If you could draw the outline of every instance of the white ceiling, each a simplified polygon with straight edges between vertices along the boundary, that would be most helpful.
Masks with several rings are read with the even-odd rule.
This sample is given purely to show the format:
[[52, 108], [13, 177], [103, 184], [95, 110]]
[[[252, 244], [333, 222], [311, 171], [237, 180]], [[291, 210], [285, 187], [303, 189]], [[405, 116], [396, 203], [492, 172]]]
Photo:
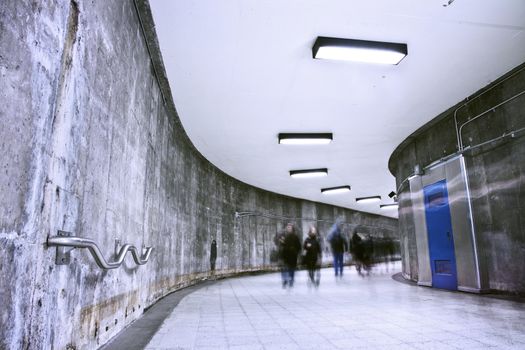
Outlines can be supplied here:
[[[162, 54], [176, 107], [185, 130], [198, 150], [215, 165], [228, 174], [251, 185], [282, 194], [393, 217], [397, 217], [397, 210], [380, 210], [378, 204], [355, 204], [355, 197], [381, 195], [385, 204], [393, 201], [386, 195], [395, 188], [395, 180], [386, 167], [390, 154], [412, 132], [445, 110], [525, 61], [525, 0], [455, 0], [447, 7], [448, 0], [380, 0], [376, 1], [290, 0], [150, 0]], [[398, 66], [343, 62], [312, 59], [311, 48], [317, 36], [323, 36], [408, 43], [408, 55]], [[325, 146], [293, 146], [277, 145], [278, 132], [334, 132], [334, 142]], [[291, 179], [288, 170], [328, 167], [329, 176], [317, 179]], [[352, 192], [336, 195], [322, 195], [319, 189], [349, 184]]]

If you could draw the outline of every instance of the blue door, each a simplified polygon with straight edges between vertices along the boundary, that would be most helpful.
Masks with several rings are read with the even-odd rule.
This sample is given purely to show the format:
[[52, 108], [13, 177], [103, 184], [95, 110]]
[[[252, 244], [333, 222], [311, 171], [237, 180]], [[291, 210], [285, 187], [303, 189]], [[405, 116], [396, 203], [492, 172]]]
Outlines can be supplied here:
[[432, 287], [453, 290], [457, 290], [457, 277], [454, 245], [450, 211], [448, 199], [446, 180], [443, 180], [424, 187], [425, 208], [429, 247], [429, 251], [432, 276]]

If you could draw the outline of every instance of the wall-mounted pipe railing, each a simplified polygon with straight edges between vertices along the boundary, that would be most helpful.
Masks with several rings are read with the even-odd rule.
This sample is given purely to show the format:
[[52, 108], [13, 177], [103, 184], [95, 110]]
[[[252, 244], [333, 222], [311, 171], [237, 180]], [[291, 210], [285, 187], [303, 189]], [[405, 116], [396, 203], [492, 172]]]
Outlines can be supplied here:
[[[458, 152], [462, 152], [464, 148], [462, 142], [459, 128], [458, 123], [458, 114], [460, 110], [468, 105], [473, 101], [479, 98], [486, 93], [490, 91], [504, 82], [515, 76], [520, 73], [525, 69], [525, 66], [516, 71], [509, 76], [498, 82], [489, 88], [472, 98], [467, 98], [465, 102], [462, 105], [455, 109], [453, 117], [454, 117], [454, 122], [455, 126], [456, 136]], [[487, 110], [492, 110], [498, 106], [495, 106]], [[511, 100], [518, 96], [516, 95], [510, 99]], [[522, 93], [518, 94], [519, 95]], [[502, 104], [507, 102], [507, 101]]]
[[[505, 104], [525, 94], [525, 90], [519, 93], [492, 107], [479, 114], [474, 117], [471, 118], [459, 126], [458, 133], [458, 145], [459, 151], [463, 151], [465, 148], [463, 144], [463, 138], [462, 131], [465, 126], [474, 121], [488, 114], [488, 113]], [[515, 131], [511, 131], [513, 132], [508, 133], [509, 135], [513, 133]]]
[[[525, 90], [518, 93], [498, 104], [487, 109], [483, 112], [469, 119], [460, 125], [458, 123], [458, 114], [461, 109], [467, 106], [472, 102], [501, 84], [506, 81], [525, 70], [525, 66], [504, 79], [472, 98], [467, 98], [462, 105], [455, 109], [453, 116], [456, 134], [457, 151], [433, 162], [425, 166], [425, 170], [435, 165], [443, 163], [462, 154], [466, 151], [475, 149], [486, 145], [509, 137], [511, 138], [515, 138], [525, 130], [525, 128], [516, 129], [506, 132], [502, 135], [480, 143], [466, 147], [463, 144], [463, 127], [480, 118], [499, 107], [525, 94]], [[403, 187], [408, 182], [410, 178], [417, 174], [413, 173], [402, 180], [396, 192], [400, 194]]]
[[242, 211], [238, 212], [235, 212], [235, 219], [240, 218], [253, 216], [279, 220], [300, 221], [307, 221], [322, 222], [335, 223], [335, 220], [329, 220], [310, 218], [295, 217], [291, 217], [274, 214], [257, 212], [255, 211]]
[[277, 220], [284, 221], [293, 221], [322, 222], [332, 224], [338, 222], [351, 228], [362, 228], [377, 229], [377, 227], [375, 226], [364, 224], [356, 224], [348, 222], [336, 220], [321, 219], [301, 217], [291, 217], [274, 214], [268, 213], [264, 213], [253, 211], [243, 211], [237, 212], [236, 210], [235, 214], [234, 219], [238, 219], [246, 217], [258, 217]]
[[137, 265], [143, 265], [148, 261], [153, 248], [151, 247], [143, 247], [142, 255], [140, 256], [136, 247], [129, 244], [120, 245], [120, 241], [116, 239], [115, 250], [115, 260], [110, 262], [106, 261], [97, 244], [93, 241], [89, 239], [74, 236], [69, 232], [59, 230], [57, 236], [50, 236], [47, 240], [47, 246], [57, 246], [56, 259], [56, 265], [65, 265], [70, 263], [70, 251], [76, 248], [87, 248], [95, 260], [98, 266], [103, 269], [112, 269], [117, 268], [122, 264], [127, 253], [129, 250], [131, 252], [134, 260]]
[[[517, 129], [505, 133], [504, 134], [486, 141], [470, 146], [454, 153], [441, 158], [429, 164], [424, 167], [423, 172], [430, 168], [431, 168], [448, 161], [459, 156], [467, 151], [471, 151], [480, 147], [508, 138], [514, 139], [520, 137], [519, 135], [525, 132], [525, 127]], [[402, 181], [397, 189], [396, 193], [401, 193], [404, 185], [414, 176], [418, 174], [413, 173], [408, 176]]]

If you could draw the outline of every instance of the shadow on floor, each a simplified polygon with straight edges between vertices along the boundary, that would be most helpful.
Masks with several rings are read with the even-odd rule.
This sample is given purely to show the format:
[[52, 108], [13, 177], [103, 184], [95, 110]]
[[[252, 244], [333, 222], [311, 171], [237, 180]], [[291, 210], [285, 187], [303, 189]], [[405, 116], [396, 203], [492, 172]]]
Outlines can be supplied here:
[[[525, 295], [509, 293], [498, 291], [492, 291], [489, 293], [479, 294], [480, 297], [484, 297], [497, 299], [510, 301], [522, 303], [525, 303]], [[392, 278], [396, 281], [405, 284], [418, 287], [417, 282], [405, 279], [400, 271], [399, 273], [393, 274]], [[444, 290], [446, 289], [436, 289], [444, 292], [459, 293], [465, 293], [467, 292]], [[473, 294], [472, 292], [467, 294]]]

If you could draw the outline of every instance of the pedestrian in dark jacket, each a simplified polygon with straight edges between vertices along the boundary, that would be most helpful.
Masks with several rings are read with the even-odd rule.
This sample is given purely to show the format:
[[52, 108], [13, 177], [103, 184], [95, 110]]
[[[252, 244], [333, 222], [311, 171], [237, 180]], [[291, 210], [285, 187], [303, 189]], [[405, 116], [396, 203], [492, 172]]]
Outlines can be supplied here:
[[369, 275], [372, 267], [373, 255], [373, 250], [374, 246], [372, 238], [368, 238], [364, 239], [355, 231], [351, 239], [351, 250], [352, 256], [356, 270], [361, 277], [363, 277], [366, 275], [361, 271], [364, 270], [368, 276]]
[[217, 244], [215, 239], [213, 240], [212, 241], [210, 251], [210, 266], [212, 273], [215, 271], [215, 267], [217, 256]]
[[335, 273], [336, 277], [342, 278], [343, 274], [343, 270], [344, 254], [348, 249], [348, 242], [344, 236], [341, 229], [343, 224], [340, 222], [336, 222], [332, 227], [330, 232], [328, 236], [328, 240], [330, 243], [333, 257]]
[[309, 230], [308, 235], [303, 244], [304, 256], [304, 263], [306, 266], [308, 271], [309, 283], [315, 285], [313, 286], [318, 287], [320, 282], [320, 264], [322, 255], [322, 251], [319, 239], [317, 235], [317, 231], [315, 227], [311, 226]]
[[280, 267], [283, 286], [284, 287], [288, 275], [286, 270], [284, 266], [283, 259], [284, 244], [286, 233], [286, 229], [284, 230], [275, 234], [274, 239], [274, 243], [276, 247], [275, 250], [275, 261], [273, 262], [277, 262]]
[[286, 227], [285, 232], [282, 248], [283, 276], [283, 288], [288, 287], [293, 288], [295, 271], [297, 267], [297, 262], [298, 256], [301, 250], [301, 243], [299, 238], [292, 223], [288, 223]]

